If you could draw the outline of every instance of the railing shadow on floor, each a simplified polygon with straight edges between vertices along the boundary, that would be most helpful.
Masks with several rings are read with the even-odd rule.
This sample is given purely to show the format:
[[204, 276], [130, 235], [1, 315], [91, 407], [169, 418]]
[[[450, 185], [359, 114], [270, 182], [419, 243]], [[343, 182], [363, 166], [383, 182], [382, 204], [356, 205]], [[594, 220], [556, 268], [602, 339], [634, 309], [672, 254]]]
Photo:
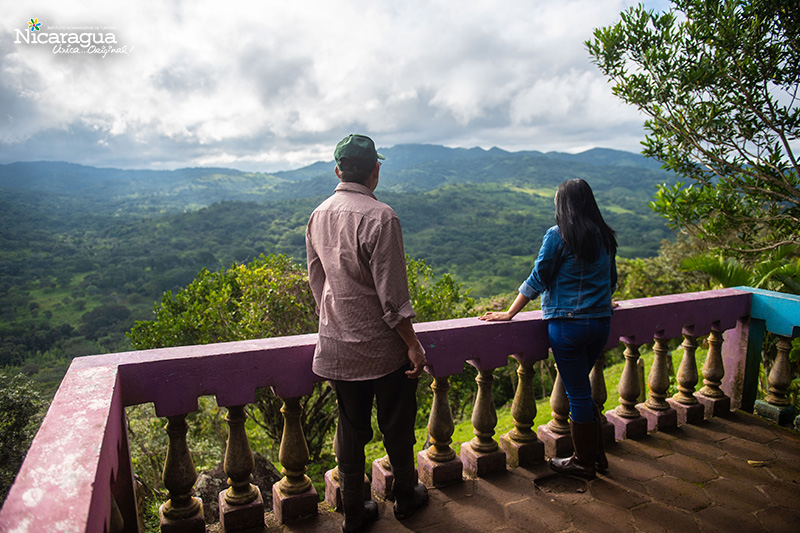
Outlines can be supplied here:
[[[124, 407], [152, 402], [159, 417], [166, 417], [170, 445], [164, 469], [164, 484], [170, 495], [159, 511], [163, 531], [205, 531], [201, 502], [192, 495], [196, 472], [188, 449], [186, 415], [196, 410], [199, 396], [214, 395], [219, 405], [228, 408], [229, 439], [224, 464], [231, 486], [219, 495], [221, 521], [229, 531], [263, 525], [263, 498], [249, 478], [254, 464], [244, 428], [243, 406], [255, 401], [256, 388], [271, 387], [283, 401], [284, 429], [279, 457], [284, 478], [273, 486], [273, 511], [280, 522], [316, 513], [319, 497], [306, 473], [308, 451], [299, 418], [299, 402], [320, 379], [310, 371], [316, 334], [82, 357], [72, 361], [0, 513], [0, 531], [140, 531]], [[758, 412], [784, 423], [795, 416], [787, 395], [791, 376], [788, 358], [792, 337], [800, 335], [800, 297], [746, 288], [735, 288], [624, 301], [615, 309], [609, 348], [625, 344], [625, 364], [619, 387], [620, 406], [605, 413], [604, 430], [607, 440], [622, 440], [728, 413], [735, 408]], [[431, 487], [460, 482], [464, 475], [479, 477], [571, 453], [566, 396], [557, 376], [551, 397], [552, 421], [533, 430], [536, 407], [532, 386], [533, 364], [548, 357], [547, 330], [540, 311], [521, 313], [512, 322], [488, 323], [471, 318], [418, 324], [414, 327], [427, 351], [428, 371], [433, 377], [433, 401], [428, 429], [432, 446], [417, 455], [419, 478]], [[477, 392], [472, 418], [475, 438], [461, 446], [458, 454], [451, 446], [454, 425], [448, 402], [449, 377], [461, 372], [466, 361], [478, 369]], [[491, 394], [494, 369], [507, 365], [510, 353], [517, 362], [519, 380], [511, 410], [515, 426], [495, 441], [497, 417]], [[778, 337], [776, 358], [769, 372], [769, 395], [762, 401], [755, 401], [763, 340], [767, 331]], [[666, 340], [682, 337], [684, 354], [677, 373], [678, 393], [669, 399]], [[647, 400], [639, 404], [641, 388], [637, 367], [640, 345], [652, 342], [655, 356], [647, 384]], [[391, 497], [391, 468], [383, 461], [373, 464], [372, 487], [383, 497]], [[601, 357], [592, 373], [593, 398], [602, 410], [607, 398]], [[709, 353], [700, 373], [694, 360], [698, 337], [708, 335]], [[326, 479], [332, 487], [326, 498], [335, 498], [335, 479]], [[702, 374], [702, 388], [695, 390]]]

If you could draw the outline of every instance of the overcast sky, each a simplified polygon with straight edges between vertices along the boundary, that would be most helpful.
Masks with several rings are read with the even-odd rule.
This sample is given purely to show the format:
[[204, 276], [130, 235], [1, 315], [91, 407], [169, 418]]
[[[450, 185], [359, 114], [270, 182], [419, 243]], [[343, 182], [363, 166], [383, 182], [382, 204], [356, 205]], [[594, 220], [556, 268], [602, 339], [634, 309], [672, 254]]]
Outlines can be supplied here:
[[[612, 96], [610, 85], [591, 61], [584, 45], [595, 28], [614, 23], [635, 0], [388, 0], [238, 1], [86, 0], [2, 2], [0, 11], [0, 162], [61, 160], [96, 166], [166, 169], [194, 166], [219, 166], [265, 172], [295, 168], [332, 157], [334, 143], [351, 132], [367, 133], [382, 147], [405, 143], [430, 143], [454, 147], [579, 152], [596, 146], [639, 152], [644, 118]], [[50, 39], [84, 38], [85, 33], [102, 35], [113, 50], [104, 56], [79, 43], [53, 43]], [[663, 11], [668, 1], [645, 1], [646, 7]], [[29, 31], [31, 18], [40, 24], [38, 30]], [[45, 43], [24, 39], [26, 31]]]

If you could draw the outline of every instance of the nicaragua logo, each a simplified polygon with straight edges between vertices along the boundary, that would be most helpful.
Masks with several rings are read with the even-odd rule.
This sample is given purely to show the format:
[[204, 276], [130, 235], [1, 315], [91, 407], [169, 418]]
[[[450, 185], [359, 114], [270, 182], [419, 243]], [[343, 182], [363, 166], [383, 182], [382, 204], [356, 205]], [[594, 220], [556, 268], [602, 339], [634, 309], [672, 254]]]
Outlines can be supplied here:
[[108, 54], [129, 54], [133, 48], [119, 43], [115, 32], [104, 29], [90, 28], [53, 28], [48, 31], [43, 31], [43, 23], [37, 18], [31, 18], [27, 23], [27, 29], [16, 29], [14, 43], [30, 45], [53, 45], [52, 50], [53, 54], [94, 54], [104, 57]]

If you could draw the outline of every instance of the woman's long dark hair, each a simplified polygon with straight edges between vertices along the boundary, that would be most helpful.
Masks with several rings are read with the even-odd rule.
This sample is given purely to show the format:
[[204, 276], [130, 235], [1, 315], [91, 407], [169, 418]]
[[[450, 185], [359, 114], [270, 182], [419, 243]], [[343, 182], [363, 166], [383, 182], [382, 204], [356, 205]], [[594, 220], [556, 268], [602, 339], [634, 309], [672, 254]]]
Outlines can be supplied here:
[[582, 262], [591, 262], [598, 258], [601, 251], [601, 246], [612, 256], [616, 254], [617, 244], [614, 230], [605, 223], [596, 202], [591, 188], [587, 182], [582, 179], [571, 179], [562, 183], [557, 191], [555, 219], [562, 237], [570, 251]]

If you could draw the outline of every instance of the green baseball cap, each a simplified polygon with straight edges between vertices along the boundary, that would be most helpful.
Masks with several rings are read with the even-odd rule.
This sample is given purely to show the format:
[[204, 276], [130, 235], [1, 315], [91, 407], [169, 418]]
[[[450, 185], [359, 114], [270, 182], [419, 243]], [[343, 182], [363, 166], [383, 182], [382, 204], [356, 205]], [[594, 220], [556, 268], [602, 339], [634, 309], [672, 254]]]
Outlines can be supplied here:
[[372, 167], [378, 159], [383, 160], [386, 158], [377, 152], [373, 140], [365, 135], [355, 134], [351, 134], [343, 139], [337, 144], [334, 152], [334, 156], [337, 167], [343, 171], [350, 171]]

